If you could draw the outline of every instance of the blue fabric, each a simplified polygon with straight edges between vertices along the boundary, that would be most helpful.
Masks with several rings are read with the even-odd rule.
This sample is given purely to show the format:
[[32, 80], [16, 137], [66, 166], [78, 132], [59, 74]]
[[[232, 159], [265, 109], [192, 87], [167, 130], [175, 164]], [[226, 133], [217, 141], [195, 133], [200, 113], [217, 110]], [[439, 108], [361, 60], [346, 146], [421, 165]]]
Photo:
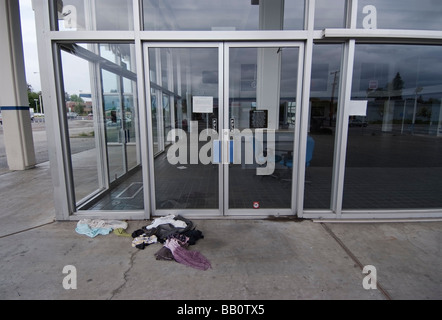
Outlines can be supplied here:
[[86, 235], [92, 238], [96, 237], [98, 235], [106, 235], [112, 232], [112, 228], [92, 228], [87, 224], [78, 222], [75, 231], [79, 234]]

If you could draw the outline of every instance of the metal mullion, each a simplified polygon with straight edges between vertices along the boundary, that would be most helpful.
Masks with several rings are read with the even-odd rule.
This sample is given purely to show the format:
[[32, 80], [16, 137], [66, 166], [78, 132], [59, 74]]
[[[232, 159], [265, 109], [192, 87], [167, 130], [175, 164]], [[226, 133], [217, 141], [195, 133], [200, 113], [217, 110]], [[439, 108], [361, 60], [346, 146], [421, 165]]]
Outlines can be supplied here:
[[62, 106], [61, 109], [57, 108], [57, 113], [58, 127], [54, 128], [54, 132], [59, 131], [60, 140], [62, 152], [62, 168], [65, 179], [66, 196], [68, 201], [67, 206], [70, 215], [76, 211], [75, 188], [74, 182], [72, 161], [69, 136], [69, 129], [66, 116], [66, 106], [64, 102], [64, 93], [65, 93], [62, 67], [61, 50], [58, 45], [54, 43], [52, 46], [52, 56], [54, 67], [54, 73], [56, 96], [56, 105]]
[[92, 31], [49, 31], [46, 36], [52, 41], [59, 41], [82, 42], [111, 42], [134, 41], [136, 32], [132, 31]]
[[296, 107], [300, 112], [300, 125], [298, 129], [299, 139], [298, 172], [297, 191], [297, 203], [296, 201], [297, 208], [296, 212], [298, 217], [302, 218], [304, 209], [305, 165], [307, 142], [309, 117], [310, 111], [310, 90], [311, 84], [312, 62], [313, 47], [314, 27], [315, 0], [306, 1], [305, 12], [305, 29], [307, 29], [308, 37], [304, 49], [302, 88], [302, 91], [300, 108]]
[[[300, 170], [298, 169], [296, 170], [292, 169], [293, 173], [292, 182], [292, 192], [291, 207], [293, 215], [297, 215], [300, 209], [302, 216], [303, 196], [303, 186], [301, 186], [300, 177], [301, 177]], [[298, 73], [297, 77], [296, 100], [296, 106], [297, 112], [302, 105], [303, 99], [303, 84], [304, 74], [305, 48], [304, 44], [300, 44], [298, 51]], [[300, 142], [302, 117], [296, 115], [295, 122], [293, 154], [299, 154], [300, 146]], [[300, 168], [305, 161], [301, 161], [298, 157], [297, 166]], [[304, 182], [304, 178], [302, 179], [302, 185]], [[301, 202], [301, 204], [297, 203]]]
[[96, 5], [95, 0], [84, 0], [84, 4], [85, 26], [86, 30], [96, 30], [96, 18], [95, 20], [96, 14]]
[[357, 14], [358, 4], [358, 0], [347, 0], [346, 3], [346, 22], [345, 24], [347, 28], [352, 29], [356, 29], [357, 25]]
[[[126, 132], [125, 117], [126, 119], [125, 110], [123, 88], [123, 77], [119, 75], [117, 79], [117, 83], [119, 90], [119, 94], [121, 113], [121, 124], [120, 131], [122, 147], [123, 165], [124, 176], [128, 171], [127, 157], [126, 138]], [[121, 59], [121, 57], [118, 58]]]
[[306, 30], [258, 30], [254, 31], [140, 31], [140, 36], [142, 40], [149, 41], [184, 41], [188, 42], [215, 41], [219, 42], [228, 41], [302, 41], [307, 39], [309, 35]]
[[133, 22], [134, 30], [137, 35], [138, 40], [141, 40], [139, 36], [139, 32], [143, 30], [144, 21], [143, 12], [143, 1], [139, 0], [132, 0], [133, 6], [132, 4], [134, 21]]
[[[218, 95], [219, 99], [218, 104], [218, 116], [217, 114], [218, 122], [218, 135], [219, 141], [221, 138], [222, 130], [226, 122], [225, 121], [224, 116], [226, 112], [226, 104], [228, 104], [228, 100], [225, 100], [225, 92], [229, 89], [225, 87], [225, 81], [228, 77], [228, 73], [225, 73], [225, 66], [227, 63], [225, 62], [226, 56], [225, 51], [225, 47], [224, 43], [219, 43], [218, 52]], [[219, 190], [218, 200], [219, 216], [224, 216], [225, 214], [226, 202], [228, 199], [228, 194], [225, 193], [228, 184], [225, 179], [225, 170], [224, 166], [221, 162], [218, 166], [218, 192]]]
[[[143, 44], [141, 49], [141, 40], [140, 43], [140, 47], [138, 50], [138, 54], [142, 54], [141, 58], [144, 62], [144, 69], [142, 73], [144, 76], [144, 83], [138, 85], [139, 91], [142, 96], [146, 93], [144, 100], [145, 108], [141, 108], [142, 110], [141, 115], [143, 116], [143, 120], [140, 124], [142, 132], [147, 139], [147, 144], [142, 144], [143, 155], [147, 157], [142, 166], [147, 165], [146, 170], [143, 170], [143, 182], [148, 181], [149, 190], [145, 190], [144, 195], [148, 195], [144, 202], [147, 206], [146, 200], [150, 198], [149, 206], [145, 208], [145, 211], [150, 209], [150, 216], [155, 215], [156, 211], [155, 169], [154, 164], [154, 157], [153, 124], [151, 105], [152, 97], [151, 87], [152, 79], [150, 79], [150, 65], [149, 52], [150, 46], [146, 43]], [[151, 127], [151, 130], [146, 129]], [[144, 121], [145, 125], [142, 125]]]
[[[219, 126], [219, 136], [220, 144], [223, 145], [222, 141], [224, 140], [224, 133], [228, 132], [229, 118], [229, 85], [230, 71], [229, 67], [230, 63], [230, 46], [224, 42], [223, 55], [223, 64], [222, 69], [224, 78], [222, 83], [223, 85], [223, 98], [224, 102], [223, 107], [223, 111], [221, 115], [223, 120]], [[220, 165], [223, 171], [223, 210], [222, 212], [224, 216], [228, 215], [229, 209], [229, 163], [225, 164], [224, 158], [228, 158], [223, 154], [228, 154], [227, 150], [221, 149], [221, 158]]]
[[[94, 125], [96, 132], [95, 136], [96, 146], [99, 151], [97, 157], [98, 158], [97, 169], [98, 171], [100, 188], [108, 189], [109, 187], [108, 163], [107, 158], [107, 153], [105, 132], [106, 132], [105, 126], [105, 122], [99, 120], [104, 120], [105, 118], [104, 112], [102, 107], [104, 103], [103, 99], [102, 90], [101, 74], [100, 65], [96, 63], [89, 62], [90, 68], [89, 68], [91, 73], [96, 75], [93, 82], [91, 93], [94, 98], [93, 100], [98, 102], [93, 104], [93, 115]], [[92, 44], [95, 48], [96, 52], [98, 52], [97, 44]]]
[[326, 28], [323, 32], [324, 39], [330, 38], [331, 39], [347, 39], [351, 38], [353, 39], [370, 41], [374, 42], [381, 41], [386, 41], [393, 42], [398, 41], [415, 43], [416, 42], [427, 42], [432, 41], [440, 43], [442, 39], [442, 31], [432, 30], [414, 30], [392, 29], [330, 29]]
[[337, 130], [335, 140], [335, 148], [332, 179], [332, 199], [331, 208], [336, 214], [339, 220], [342, 216], [342, 207], [346, 158], [347, 147], [348, 129], [349, 115], [347, 106], [350, 102], [351, 97], [352, 81], [355, 46], [355, 40], [349, 40], [344, 46], [343, 62], [341, 68], [341, 75], [339, 91], [339, 103], [336, 126]]
[[[151, 143], [147, 128], [151, 127], [151, 124], [148, 124], [149, 111], [147, 107], [147, 99], [150, 99], [150, 93], [146, 93], [147, 83], [145, 70], [143, 66], [145, 61], [145, 63], [148, 69], [148, 60], [144, 61], [143, 47], [141, 40], [138, 37], [135, 41], [135, 66], [137, 75], [136, 88], [134, 94], [137, 97], [136, 102], [137, 103], [138, 125], [137, 148], [139, 148], [142, 171], [143, 192], [144, 210], [144, 219], [151, 219], [151, 191], [150, 176], [150, 172], [149, 146], [153, 146]], [[136, 24], [134, 21], [134, 28], [136, 28]]]

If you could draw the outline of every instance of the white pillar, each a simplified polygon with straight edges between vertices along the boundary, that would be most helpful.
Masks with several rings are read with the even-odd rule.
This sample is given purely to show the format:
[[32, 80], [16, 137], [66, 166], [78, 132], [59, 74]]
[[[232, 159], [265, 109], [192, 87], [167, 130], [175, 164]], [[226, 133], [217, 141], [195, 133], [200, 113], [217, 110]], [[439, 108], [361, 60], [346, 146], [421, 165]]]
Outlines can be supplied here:
[[25, 170], [34, 167], [36, 163], [29, 108], [29, 104], [27, 96], [27, 86], [25, 72], [21, 31], [19, 4], [19, 0], [0, 0], [0, 37], [2, 44], [0, 48], [1, 73], [0, 80], [0, 106], [2, 111], [5, 147], [8, 165], [10, 170]]

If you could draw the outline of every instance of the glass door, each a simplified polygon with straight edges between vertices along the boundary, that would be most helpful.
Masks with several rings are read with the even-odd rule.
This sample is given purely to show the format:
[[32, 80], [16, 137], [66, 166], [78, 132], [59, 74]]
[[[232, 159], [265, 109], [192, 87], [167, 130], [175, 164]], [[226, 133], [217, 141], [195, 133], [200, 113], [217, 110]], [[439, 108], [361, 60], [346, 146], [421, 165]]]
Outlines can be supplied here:
[[297, 132], [299, 125], [302, 59], [302, 44], [296, 43], [234, 43], [225, 45], [225, 62], [224, 67], [225, 107], [224, 122], [229, 133], [229, 164], [225, 165], [224, 180], [225, 215], [290, 215], [295, 214], [296, 203], [295, 190], [297, 176], [298, 154]]
[[301, 89], [302, 43], [271, 42], [265, 43], [145, 43], [147, 67], [149, 114], [151, 160], [150, 158], [152, 212], [154, 216], [172, 214], [205, 216], [236, 215], [294, 215], [296, 206], [295, 198], [296, 173], [298, 144], [296, 138], [300, 120], [298, 106]]
[[187, 43], [183, 44], [171, 43], [145, 43], [145, 50], [149, 64], [146, 73], [148, 75], [147, 100], [150, 104], [149, 112], [150, 140], [151, 155], [150, 159], [152, 212], [154, 216], [170, 214], [193, 215], [222, 215], [222, 168], [213, 157], [221, 151], [213, 148], [219, 145], [218, 129], [220, 125], [223, 104], [221, 63], [223, 58], [222, 43], [197, 44]]

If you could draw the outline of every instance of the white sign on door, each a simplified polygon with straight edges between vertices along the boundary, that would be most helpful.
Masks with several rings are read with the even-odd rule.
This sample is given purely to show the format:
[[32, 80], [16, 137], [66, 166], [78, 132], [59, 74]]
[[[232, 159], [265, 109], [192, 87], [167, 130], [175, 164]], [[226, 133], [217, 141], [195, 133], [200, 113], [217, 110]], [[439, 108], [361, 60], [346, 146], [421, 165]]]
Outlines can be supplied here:
[[193, 96], [193, 113], [213, 113], [213, 96]]

